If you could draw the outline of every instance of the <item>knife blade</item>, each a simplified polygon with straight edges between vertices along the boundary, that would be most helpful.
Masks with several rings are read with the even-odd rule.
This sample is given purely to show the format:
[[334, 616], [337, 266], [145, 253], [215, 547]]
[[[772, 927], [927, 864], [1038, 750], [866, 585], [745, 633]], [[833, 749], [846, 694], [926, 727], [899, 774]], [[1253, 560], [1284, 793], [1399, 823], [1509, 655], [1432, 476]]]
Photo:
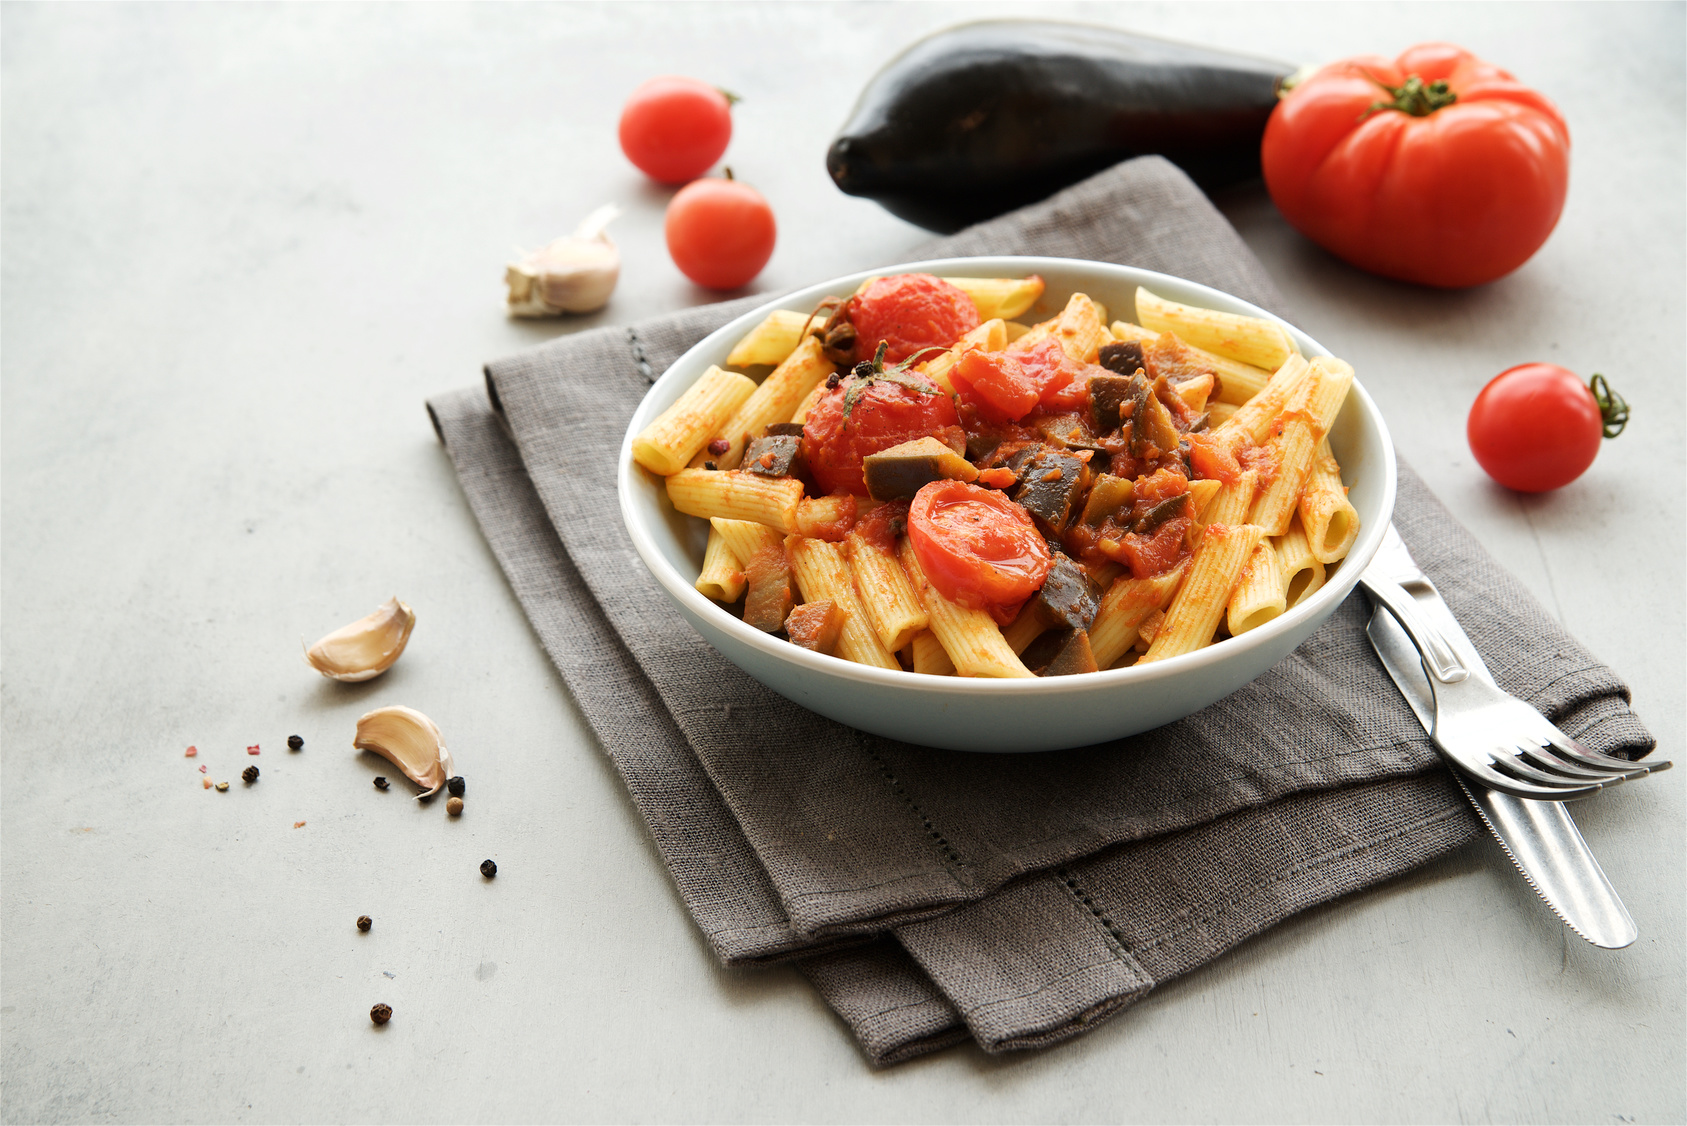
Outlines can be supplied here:
[[[1493, 837], [1532, 888], [1571, 930], [1592, 944], [1609, 950], [1630, 946], [1639, 935], [1636, 925], [1584, 840], [1563, 802], [1531, 801], [1494, 791], [1451, 771]], [[1438, 593], [1417, 567], [1392, 525], [1371, 566], [1405, 590], [1473, 675], [1493, 682], [1483, 660]], [[1390, 612], [1379, 604], [1365, 630], [1384, 666], [1426, 731], [1433, 728], [1434, 697], [1418, 649]]]

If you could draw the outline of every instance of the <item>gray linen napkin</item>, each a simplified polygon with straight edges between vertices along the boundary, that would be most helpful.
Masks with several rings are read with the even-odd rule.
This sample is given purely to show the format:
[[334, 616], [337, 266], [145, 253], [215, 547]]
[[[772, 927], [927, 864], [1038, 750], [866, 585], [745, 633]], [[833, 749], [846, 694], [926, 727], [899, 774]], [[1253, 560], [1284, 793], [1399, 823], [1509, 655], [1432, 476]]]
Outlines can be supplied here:
[[[669, 609], [621, 527], [611, 471], [629, 415], [654, 378], [694, 342], [760, 299], [689, 310], [624, 329], [595, 329], [487, 366], [487, 389], [439, 397], [428, 404], [482, 528], [540, 636], [632, 793], [699, 927], [726, 963], [795, 959], [876, 1062], [893, 1062], [971, 1035], [989, 1051], [1046, 1044], [1071, 1035], [1299, 909], [1387, 879], [1469, 840], [1477, 824], [1370, 650], [1361, 628], [1368, 608], [1357, 594], [1307, 643], [1260, 679], [1193, 717], [1118, 743], [1049, 755], [997, 756], [934, 751], [852, 731], [786, 701], [727, 663]], [[1233, 230], [1176, 168], [1150, 157], [1119, 166], [1041, 203], [920, 249], [918, 256], [1024, 252], [1111, 260], [1179, 274], [1280, 309], [1282, 300]], [[1583, 651], [1403, 470], [1396, 524], [1506, 685], [1592, 745], [1617, 753], [1643, 752], [1652, 740], [1627, 708], [1627, 687]]]

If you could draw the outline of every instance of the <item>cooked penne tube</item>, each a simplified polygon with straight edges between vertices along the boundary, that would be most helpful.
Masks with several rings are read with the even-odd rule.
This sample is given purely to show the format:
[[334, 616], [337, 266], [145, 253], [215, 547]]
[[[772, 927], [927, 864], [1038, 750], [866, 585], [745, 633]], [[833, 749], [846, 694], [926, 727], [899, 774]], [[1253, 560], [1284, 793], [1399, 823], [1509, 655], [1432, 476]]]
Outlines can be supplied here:
[[964, 607], [949, 600], [933, 587], [926, 578], [910, 542], [904, 536], [898, 554], [909, 579], [930, 617], [930, 627], [955, 665], [958, 675], [1009, 678], [1033, 677], [1003, 638], [1001, 630], [987, 612]]
[[689, 515], [755, 521], [787, 533], [795, 532], [797, 507], [803, 496], [803, 485], [794, 478], [766, 478], [738, 471], [714, 471], [687, 468], [679, 471], [667, 478], [667, 493], [676, 510]]
[[1027, 603], [1013, 622], [1001, 631], [1004, 639], [1015, 654], [1023, 654], [1026, 648], [1049, 627], [1039, 619], [1031, 603]]
[[736, 602], [742, 595], [747, 581], [741, 570], [742, 563], [725, 541], [718, 529], [711, 527], [707, 543], [702, 569], [694, 585], [699, 592], [712, 599], [727, 603]]
[[1139, 286], [1136, 291], [1137, 320], [1143, 327], [1159, 332], [1172, 332], [1187, 343], [1222, 356], [1268, 370], [1276, 370], [1289, 356], [1299, 352], [1288, 332], [1275, 321], [1188, 306], [1162, 298]]
[[1113, 582], [1101, 600], [1100, 608], [1089, 630], [1090, 643], [1098, 668], [1109, 668], [1136, 643], [1140, 626], [1152, 614], [1164, 608], [1172, 599], [1187, 573], [1189, 563], [1185, 561], [1166, 573], [1141, 579], [1122, 577]]
[[1226, 616], [1228, 629], [1234, 637], [1262, 625], [1281, 615], [1287, 608], [1283, 577], [1275, 547], [1270, 541], [1262, 540], [1254, 549], [1229, 601]]
[[1224, 487], [1223, 482], [1216, 479], [1199, 479], [1188, 482], [1188, 492], [1191, 504], [1190, 514], [1197, 517]]
[[913, 672], [932, 675], [956, 675], [956, 668], [934, 633], [927, 629], [915, 635], [911, 643]]
[[1231, 419], [1239, 409], [1238, 405], [1221, 401], [1210, 401], [1207, 406], [1207, 411], [1209, 418], [1209, 427], [1215, 430]]
[[1211, 523], [1234, 524], [1243, 523], [1252, 508], [1258, 480], [1258, 470], [1250, 469], [1244, 471], [1229, 484], [1224, 484], [1201, 510], [1196, 522], [1202, 525]]
[[1304, 358], [1297, 355], [1291, 357], [1273, 375], [1266, 387], [1247, 402], [1241, 405], [1233, 416], [1213, 433], [1234, 449], [1248, 444], [1263, 445], [1269, 435], [1272, 424], [1282, 412], [1286, 404], [1310, 377], [1311, 367]]
[[1292, 609], [1324, 584], [1326, 577], [1326, 566], [1316, 558], [1309, 545], [1299, 514], [1291, 520], [1288, 530], [1274, 541], [1283, 580], [1286, 609]]
[[1023, 279], [1003, 278], [944, 277], [943, 280], [967, 293], [977, 308], [981, 321], [1013, 318], [1029, 309], [1043, 293], [1045, 287], [1042, 277], [1034, 275]]
[[1036, 326], [1009, 346], [1013, 351], [1026, 351], [1047, 339], [1057, 339], [1068, 356], [1080, 362], [1093, 363], [1097, 361], [1100, 346], [1112, 338], [1104, 324], [1097, 305], [1086, 294], [1078, 293], [1073, 295], [1058, 316]]
[[711, 366], [705, 374], [638, 435], [632, 443], [633, 459], [646, 468], [665, 477], [677, 473], [697, 454], [756, 390], [756, 384], [746, 376]]
[[828, 389], [826, 382], [822, 382], [812, 389], [793, 413], [789, 421], [800, 425], [804, 423], [808, 414], [821, 397], [825, 395]]
[[1326, 428], [1337, 412], [1353, 381], [1353, 370], [1341, 360], [1321, 356], [1312, 362], [1306, 375], [1274, 425], [1268, 443], [1276, 464], [1275, 475], [1256, 501], [1248, 521], [1262, 527], [1268, 536], [1283, 535], [1306, 487]]
[[760, 551], [772, 547], [783, 549], [784, 534], [762, 523], [751, 521], [716, 517], [710, 520], [712, 534], [719, 534], [727, 548], [740, 563], [740, 567]]
[[947, 352], [932, 358], [919, 366], [919, 370], [950, 395], [954, 394], [955, 390], [949, 379], [949, 372], [964, 352], [973, 349], [989, 352], [999, 351], [1007, 345], [1006, 324], [999, 318], [984, 321], [976, 328], [963, 335]]
[[1333, 563], [1345, 557], [1358, 536], [1359, 524], [1357, 512], [1347, 498], [1347, 488], [1341, 483], [1340, 470], [1326, 438], [1320, 441], [1298, 505], [1299, 519], [1305, 530], [1303, 534], [1312, 555], [1321, 565]]
[[1229, 525], [1213, 523], [1207, 526], [1191, 560], [1189, 573], [1166, 612], [1165, 622], [1139, 664], [1165, 659], [1195, 651], [1211, 643], [1238, 580], [1262, 537], [1261, 529], [1251, 525]]
[[858, 532], [851, 532], [845, 543], [851, 573], [868, 620], [886, 649], [895, 652], [902, 650], [915, 635], [929, 627], [929, 618], [901, 565], [893, 554], [867, 539]]
[[788, 310], [775, 310], [747, 334], [739, 340], [727, 357], [727, 364], [736, 367], [779, 364], [793, 352], [802, 339], [805, 327], [813, 327], [823, 322], [824, 317], [817, 319], [811, 314]]
[[1309, 365], [1316, 380], [1308, 379], [1307, 414], [1321, 438], [1327, 434], [1341, 408], [1354, 379], [1354, 369], [1342, 360], [1327, 355], [1313, 359]]
[[881, 668], [901, 670], [895, 655], [881, 644], [868, 620], [857, 594], [842, 545], [793, 535], [786, 542], [786, 549], [797, 584], [805, 602], [831, 601], [846, 613], [834, 655], [856, 662]]
[[795, 411], [836, 369], [824, 355], [819, 340], [810, 335], [795, 348], [735, 411], [717, 433], [729, 443], [724, 454], [711, 455], [706, 448], [694, 457], [714, 460], [718, 468], [728, 470], [738, 468], [749, 440], [760, 435], [767, 425], [788, 421]]

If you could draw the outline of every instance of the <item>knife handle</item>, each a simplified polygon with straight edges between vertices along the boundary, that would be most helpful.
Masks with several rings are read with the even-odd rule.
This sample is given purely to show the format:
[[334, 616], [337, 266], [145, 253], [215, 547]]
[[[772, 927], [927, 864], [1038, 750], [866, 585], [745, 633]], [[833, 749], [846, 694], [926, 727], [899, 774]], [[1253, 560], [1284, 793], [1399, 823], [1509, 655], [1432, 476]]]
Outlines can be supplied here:
[[1360, 582], [1399, 622], [1417, 645], [1428, 673], [1440, 683], [1451, 684], [1468, 679], [1470, 672], [1440, 631], [1426, 621], [1419, 612], [1417, 602], [1397, 583], [1367, 571], [1360, 575]]

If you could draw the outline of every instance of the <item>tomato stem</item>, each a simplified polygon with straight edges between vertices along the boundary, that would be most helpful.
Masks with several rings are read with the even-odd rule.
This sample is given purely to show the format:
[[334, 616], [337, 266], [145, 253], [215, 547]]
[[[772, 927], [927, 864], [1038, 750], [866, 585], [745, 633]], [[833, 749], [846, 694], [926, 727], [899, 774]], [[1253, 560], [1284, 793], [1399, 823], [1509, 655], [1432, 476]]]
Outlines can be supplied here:
[[1423, 117], [1457, 102], [1459, 96], [1449, 88], [1447, 81], [1439, 79], [1426, 84], [1417, 74], [1409, 75], [1399, 87], [1391, 87], [1374, 76], [1367, 74], [1370, 79], [1391, 95], [1391, 100], [1373, 102], [1361, 119], [1386, 110], [1396, 110], [1414, 116]]
[[1595, 373], [1589, 381], [1589, 388], [1600, 410], [1603, 422], [1602, 436], [1607, 439], [1615, 438], [1623, 431], [1629, 419], [1629, 407], [1625, 400], [1609, 386], [1608, 380], [1601, 374]]
[[716, 87], [717, 91], [726, 99], [729, 107], [743, 101], [742, 97], [722, 87]]

